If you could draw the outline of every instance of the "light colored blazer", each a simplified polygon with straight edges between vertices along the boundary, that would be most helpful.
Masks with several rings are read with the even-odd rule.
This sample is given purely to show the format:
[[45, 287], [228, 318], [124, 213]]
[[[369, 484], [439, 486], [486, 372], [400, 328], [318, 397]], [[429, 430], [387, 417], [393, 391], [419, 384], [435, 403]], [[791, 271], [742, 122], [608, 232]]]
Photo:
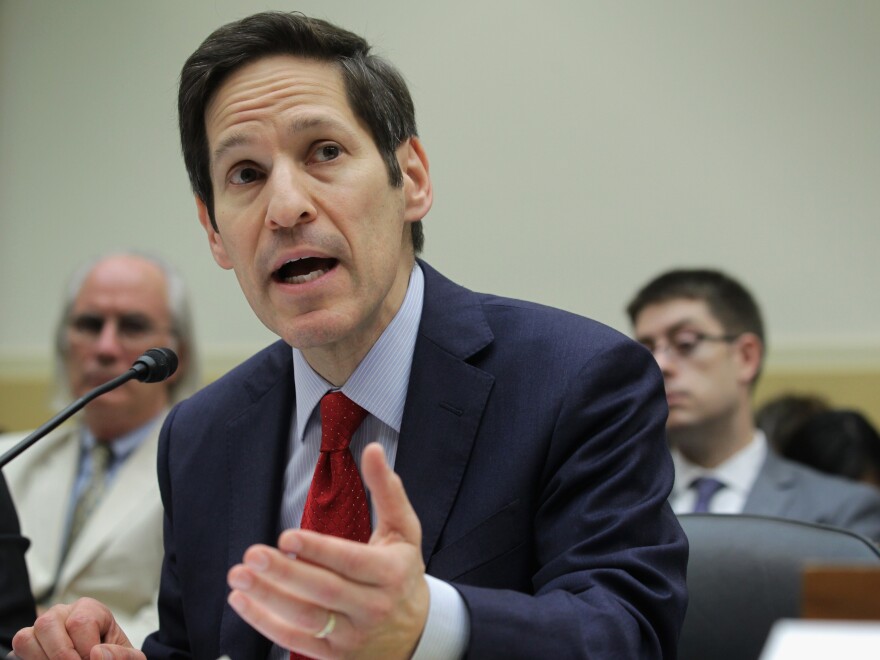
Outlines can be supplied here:
[[770, 450], [745, 503], [743, 513], [780, 517], [835, 526], [859, 533], [875, 541], [880, 540], [880, 492], [871, 487], [838, 477], [825, 474], [779, 456]]
[[[162, 537], [162, 510], [156, 474], [156, 455], [161, 418], [144, 441], [123, 464], [70, 550], [60, 573], [51, 603], [67, 603], [84, 596], [96, 598], [108, 606], [133, 644], [139, 647], [144, 637], [158, 627], [157, 602], [163, 552]], [[54, 582], [61, 552], [66, 517], [79, 455], [78, 427], [68, 423], [37, 442], [5, 467], [4, 472], [19, 515], [23, 535], [32, 541], [26, 556], [32, 591], [38, 599], [49, 590]], [[27, 435], [23, 433], [0, 435], [0, 451], [6, 451]]]

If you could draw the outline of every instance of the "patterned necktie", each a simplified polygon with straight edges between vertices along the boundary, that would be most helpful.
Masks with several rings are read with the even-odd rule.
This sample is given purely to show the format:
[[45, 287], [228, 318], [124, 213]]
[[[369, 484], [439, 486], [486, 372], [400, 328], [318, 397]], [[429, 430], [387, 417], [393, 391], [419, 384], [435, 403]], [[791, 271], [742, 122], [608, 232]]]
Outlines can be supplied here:
[[368, 542], [371, 532], [370, 512], [363, 483], [349, 447], [353, 434], [367, 415], [366, 411], [337, 390], [326, 394], [320, 402], [322, 433], [321, 450], [305, 505], [300, 527], [355, 541]]
[[[370, 512], [363, 483], [349, 446], [354, 433], [368, 413], [340, 391], [327, 393], [320, 402], [321, 425], [322, 439], [320, 453], [305, 505], [300, 528], [366, 543], [371, 534]], [[304, 660], [308, 657], [291, 651], [289, 660]]]
[[697, 499], [693, 511], [695, 513], [704, 513], [709, 512], [709, 503], [718, 491], [724, 488], [725, 484], [717, 479], [710, 477], [702, 477], [694, 480], [690, 486], [697, 491]]
[[91, 467], [91, 475], [77, 502], [72, 519], [64, 554], [66, 555], [85, 525], [91, 513], [102, 497], [105, 488], [107, 472], [112, 458], [112, 451], [108, 443], [96, 442], [90, 451]]

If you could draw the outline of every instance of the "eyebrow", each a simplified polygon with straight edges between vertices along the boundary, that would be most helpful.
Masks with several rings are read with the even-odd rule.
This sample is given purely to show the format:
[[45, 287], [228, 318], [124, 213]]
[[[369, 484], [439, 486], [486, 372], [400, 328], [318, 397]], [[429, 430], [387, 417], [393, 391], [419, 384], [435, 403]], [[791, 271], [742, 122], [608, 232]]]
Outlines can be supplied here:
[[[672, 325], [661, 334], [660, 337], [667, 337], [679, 331], [685, 326], [696, 323], [695, 319], [686, 318]], [[638, 342], [642, 343], [655, 340], [655, 338], [650, 336], [636, 336], [635, 338]]]
[[212, 153], [211, 162], [212, 164], [217, 162], [221, 157], [234, 148], [239, 146], [248, 144], [252, 142], [253, 138], [243, 133], [235, 133], [228, 136], [220, 142]]
[[[288, 134], [293, 135], [318, 128], [328, 128], [343, 132], [348, 136], [353, 136], [351, 129], [342, 122], [323, 116], [306, 116], [295, 119], [288, 129]], [[254, 137], [244, 132], [237, 132], [228, 136], [219, 142], [212, 154], [211, 163], [215, 163], [229, 151], [239, 146], [247, 145], [255, 141]]]

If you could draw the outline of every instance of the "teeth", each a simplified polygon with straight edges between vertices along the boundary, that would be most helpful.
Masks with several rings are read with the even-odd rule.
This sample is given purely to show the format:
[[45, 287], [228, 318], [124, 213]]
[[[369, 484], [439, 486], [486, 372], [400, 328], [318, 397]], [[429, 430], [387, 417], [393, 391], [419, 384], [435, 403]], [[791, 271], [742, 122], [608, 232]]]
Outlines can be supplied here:
[[291, 284], [299, 284], [308, 282], [316, 279], [326, 273], [330, 269], [319, 269], [304, 275], [282, 278], [283, 282]]

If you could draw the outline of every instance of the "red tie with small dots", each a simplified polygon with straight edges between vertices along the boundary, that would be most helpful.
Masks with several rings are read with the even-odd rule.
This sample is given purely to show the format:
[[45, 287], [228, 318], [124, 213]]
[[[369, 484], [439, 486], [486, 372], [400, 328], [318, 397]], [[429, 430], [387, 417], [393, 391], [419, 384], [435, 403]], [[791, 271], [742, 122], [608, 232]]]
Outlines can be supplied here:
[[[371, 530], [370, 512], [363, 483], [349, 446], [354, 433], [368, 413], [340, 391], [328, 392], [320, 401], [321, 427], [321, 449], [301, 520], [301, 528], [365, 543], [369, 541]], [[291, 651], [290, 660], [298, 660], [306, 657]]]
[[327, 393], [320, 402], [322, 432], [321, 449], [302, 517], [301, 528], [361, 542], [369, 541], [371, 531], [370, 512], [363, 483], [349, 447], [353, 435], [368, 413], [340, 391]]

